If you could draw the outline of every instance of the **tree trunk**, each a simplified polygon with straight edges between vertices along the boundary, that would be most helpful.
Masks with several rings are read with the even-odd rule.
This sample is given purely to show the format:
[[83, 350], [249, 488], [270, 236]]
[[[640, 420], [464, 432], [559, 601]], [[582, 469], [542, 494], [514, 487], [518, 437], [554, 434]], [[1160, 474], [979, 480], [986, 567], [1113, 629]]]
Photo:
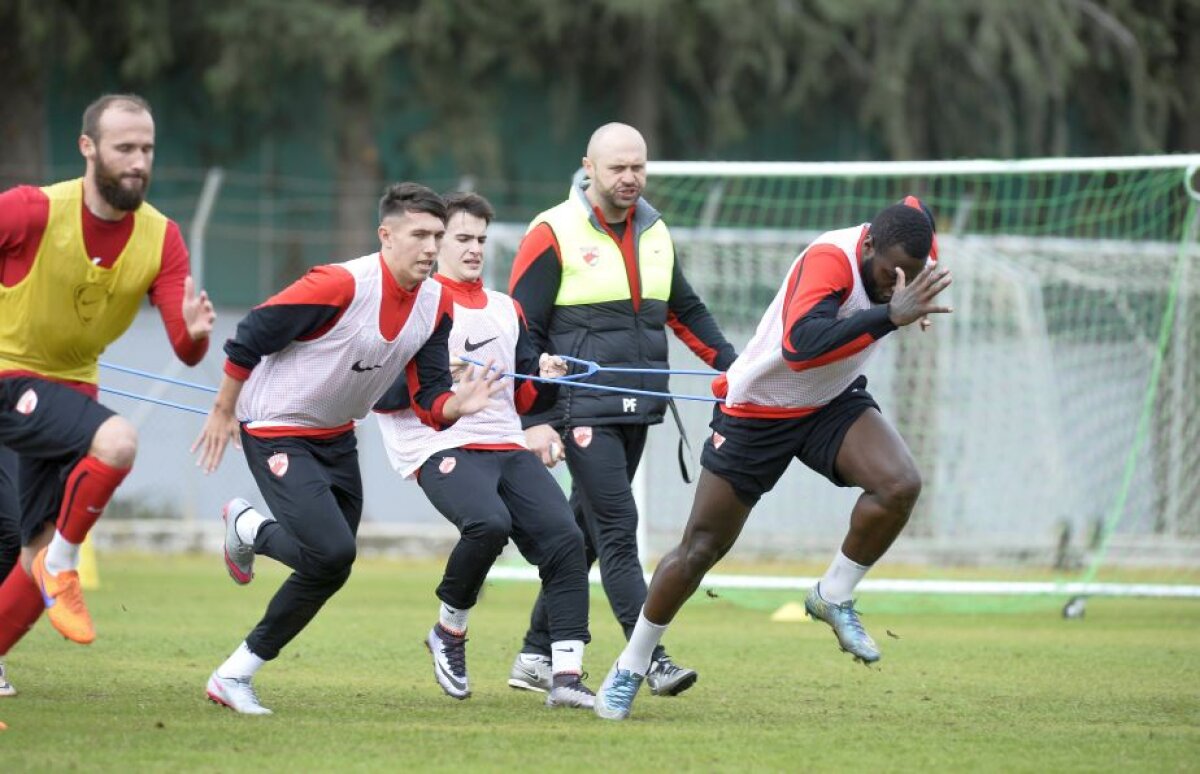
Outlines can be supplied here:
[[345, 260], [362, 255], [378, 248], [377, 235], [377, 203], [383, 188], [381, 167], [371, 119], [372, 108], [362, 88], [346, 88], [341, 90], [337, 112], [337, 124], [336, 215], [334, 249], [335, 260]]
[[[1179, 9], [1178, 23], [1176, 27], [1176, 43], [1178, 54], [1178, 80], [1181, 98], [1178, 103], [1176, 142], [1168, 151], [1200, 152], [1200, 112], [1195, 108], [1200, 102], [1200, 7], [1193, 3], [1182, 3]], [[1200, 187], [1200, 179], [1193, 182]]]
[[42, 184], [47, 182], [46, 157], [46, 122], [44, 77], [35, 66], [23, 59], [18, 39], [19, 31], [16, 26], [0, 25], [0, 92], [3, 96], [3, 108], [0, 112], [0, 191], [19, 183]]
[[657, 33], [655, 20], [649, 17], [641, 27], [638, 44], [633, 52], [634, 64], [629, 70], [637, 75], [622, 83], [624, 97], [622, 109], [627, 121], [641, 133], [647, 144], [649, 158], [663, 158], [664, 151], [662, 143], [661, 122], [661, 104]]

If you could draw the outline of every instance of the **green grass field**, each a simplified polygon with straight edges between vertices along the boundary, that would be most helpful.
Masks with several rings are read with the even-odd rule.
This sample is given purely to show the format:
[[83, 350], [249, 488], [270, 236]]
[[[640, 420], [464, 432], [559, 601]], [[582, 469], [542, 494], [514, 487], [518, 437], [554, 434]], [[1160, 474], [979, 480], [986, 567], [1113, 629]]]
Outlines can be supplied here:
[[[162, 771], [485, 770], [1088, 771], [1200, 771], [1200, 603], [1184, 601], [1092, 599], [1085, 620], [1063, 621], [1054, 609], [981, 615], [930, 611], [906, 614], [880, 596], [862, 598], [867, 624], [885, 652], [880, 667], [867, 669], [840, 653], [827, 626], [810, 623], [771, 623], [762, 609], [701, 593], [686, 607], [666, 640], [673, 655], [702, 674], [697, 686], [677, 699], [640, 695], [631, 720], [621, 723], [602, 722], [587, 712], [545, 709], [538, 695], [515, 691], [504, 684], [536, 587], [526, 583], [490, 583], [472, 618], [468, 660], [474, 695], [464, 703], [450, 700], [437, 688], [422, 640], [436, 613], [437, 564], [366, 560], [313, 624], [255, 682], [273, 717], [240, 717], [204, 698], [206, 676], [246, 634], [284, 574], [280, 567], [262, 560], [254, 585], [235, 588], [217, 557], [143, 557], [102, 555], [101, 588], [88, 595], [100, 638], [87, 649], [65, 642], [44, 620], [6, 659], [21, 696], [0, 701], [0, 771]], [[593, 641], [586, 664], [596, 689], [619, 648], [619, 633], [598, 588], [593, 590]]]

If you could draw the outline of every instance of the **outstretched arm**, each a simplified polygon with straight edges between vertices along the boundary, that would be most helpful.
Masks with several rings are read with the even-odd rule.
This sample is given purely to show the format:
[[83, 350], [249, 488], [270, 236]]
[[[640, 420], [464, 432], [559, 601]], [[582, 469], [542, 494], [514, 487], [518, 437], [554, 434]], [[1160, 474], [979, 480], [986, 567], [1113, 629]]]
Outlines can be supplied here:
[[195, 365], [202, 360], [207, 351], [215, 317], [213, 306], [204, 291], [196, 292], [190, 274], [188, 253], [177, 225], [172, 221], [168, 221], [159, 270], [148, 291], [151, 303], [157, 308], [176, 356], [187, 365]]
[[816, 245], [794, 267], [788, 281], [788, 294], [784, 309], [784, 331], [781, 345], [783, 358], [792, 370], [801, 371], [846, 357], [865, 348], [898, 327], [889, 319], [887, 306], [871, 307], [839, 320], [838, 313], [841, 305], [854, 287], [854, 279], [844, 254], [834, 246]]
[[240, 450], [239, 424], [235, 415], [235, 410], [244, 382], [227, 374], [224, 374], [211, 410], [200, 433], [190, 448], [190, 453], [195, 453], [199, 448], [200, 454], [196, 464], [207, 474], [213, 472], [220, 464], [227, 444], [231, 443]]
[[717, 323], [703, 302], [690, 285], [683, 273], [677, 255], [674, 263], [671, 290], [668, 302], [668, 323], [678, 338], [709, 366], [722, 371], [726, 370], [736, 358], [736, 351], [724, 336]]
[[374, 407], [379, 411], [392, 411], [409, 407], [422, 422], [438, 430], [446, 429], [463, 416], [477, 412], [488, 406], [493, 396], [504, 388], [499, 369], [495, 369], [490, 361], [486, 370], [478, 373], [468, 365], [462, 372], [455, 389], [452, 381], [447, 343], [453, 324], [453, 301], [448, 293], [443, 293], [438, 313], [438, 321], [431, 335], [405, 367], [404, 372]]

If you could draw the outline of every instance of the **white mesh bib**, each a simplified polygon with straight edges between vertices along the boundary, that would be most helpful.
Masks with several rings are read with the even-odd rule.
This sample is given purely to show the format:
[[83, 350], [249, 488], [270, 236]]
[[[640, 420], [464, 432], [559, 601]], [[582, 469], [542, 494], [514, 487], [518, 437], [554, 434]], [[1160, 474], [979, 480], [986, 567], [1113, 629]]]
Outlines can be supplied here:
[[321, 337], [310, 341], [293, 341], [281, 351], [264, 357], [245, 384], [237, 404], [237, 417], [251, 428], [284, 427], [313, 428], [334, 428], [364, 417], [434, 331], [442, 286], [433, 280], [420, 283], [407, 320], [394, 340], [385, 339], [380, 329], [383, 278], [380, 256], [375, 253], [339, 264], [351, 273], [355, 281], [355, 295], [337, 323]]
[[799, 255], [792, 265], [771, 304], [761, 320], [754, 336], [727, 372], [728, 390], [725, 405], [732, 407], [761, 406], [775, 408], [807, 408], [825, 405], [842, 392], [861, 374], [876, 351], [878, 341], [845, 357], [817, 367], [798, 372], [790, 369], [782, 356], [784, 303], [790, 276], [814, 245], [834, 245], [842, 252], [850, 266], [854, 282], [851, 292], [838, 311], [838, 320], [872, 307], [862, 282], [856, 257], [857, 246], [866, 225], [823, 233]]
[[[505, 389], [497, 394], [489, 407], [475, 414], [464, 416], [448, 429], [437, 431], [421, 422], [411, 410], [376, 414], [389, 459], [394, 469], [407, 478], [411, 478], [430, 456], [441, 450], [473, 444], [516, 444], [525, 447], [525, 439], [514, 401], [515, 379], [505, 379]], [[487, 290], [487, 305], [480, 309], [455, 305], [453, 327], [448, 341], [451, 358], [461, 355], [481, 363], [494, 359], [497, 368], [512, 373], [515, 367], [515, 351], [519, 333], [518, 316], [512, 299], [503, 293]]]

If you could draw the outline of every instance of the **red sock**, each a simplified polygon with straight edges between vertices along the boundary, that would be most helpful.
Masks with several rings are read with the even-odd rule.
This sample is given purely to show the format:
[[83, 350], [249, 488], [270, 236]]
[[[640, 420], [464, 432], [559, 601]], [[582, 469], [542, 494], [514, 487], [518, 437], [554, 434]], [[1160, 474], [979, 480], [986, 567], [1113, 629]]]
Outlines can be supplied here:
[[73, 469], [67, 478], [62, 505], [56, 526], [58, 531], [71, 543], [80, 544], [103, 512], [113, 493], [129, 472], [130, 468], [114, 468], [89, 455], [83, 458]]
[[28, 576], [23, 568], [18, 564], [12, 568], [8, 576], [0, 586], [0, 656], [5, 655], [32, 627], [44, 610], [44, 604], [42, 596], [33, 580]]

